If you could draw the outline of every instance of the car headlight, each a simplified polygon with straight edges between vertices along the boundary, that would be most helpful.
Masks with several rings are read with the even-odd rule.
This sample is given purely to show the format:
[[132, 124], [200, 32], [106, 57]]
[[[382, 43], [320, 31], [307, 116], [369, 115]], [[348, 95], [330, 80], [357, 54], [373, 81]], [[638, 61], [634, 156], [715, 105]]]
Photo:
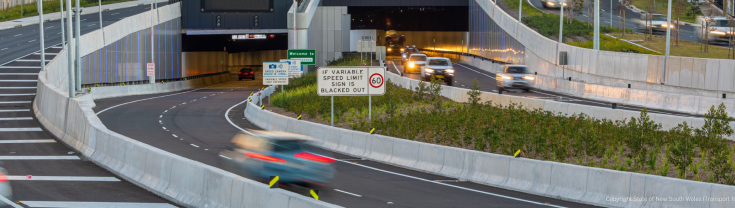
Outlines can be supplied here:
[[563, 3], [562, 5], [566, 7], [567, 5], [567, 3]]
[[670, 26], [667, 24], [662, 24], [661, 27], [666, 28], [667, 26], [673, 29], [674, 27], [675, 29], [674, 25], [670, 25]]
[[726, 33], [722, 31], [713, 30], [713, 31], [710, 32], [717, 35], [725, 35]]
[[408, 66], [410, 67], [408, 68], [414, 68], [415, 66], [416, 65], [412, 62], [410, 62]]
[[404, 48], [401, 48], [400, 51], [403, 52], [405, 51]]
[[424, 70], [428, 73], [432, 73], [435, 71], [433, 69], [427, 68]]
[[509, 80], [514, 79], [512, 77], [503, 75], [502, 78], [503, 79], [507, 79]]
[[392, 48], [388, 48], [387, 51], [390, 52], [392, 51]]
[[554, 6], [556, 4], [552, 2], [548, 2], [546, 3], [550, 6]]
[[531, 76], [524, 76], [523, 79], [528, 80], [534, 80], [535, 78]]
[[456, 71], [452, 69], [446, 69], [445, 72], [449, 73], [453, 73]]
[[402, 57], [405, 58], [406, 58], [406, 54], [403, 54]]

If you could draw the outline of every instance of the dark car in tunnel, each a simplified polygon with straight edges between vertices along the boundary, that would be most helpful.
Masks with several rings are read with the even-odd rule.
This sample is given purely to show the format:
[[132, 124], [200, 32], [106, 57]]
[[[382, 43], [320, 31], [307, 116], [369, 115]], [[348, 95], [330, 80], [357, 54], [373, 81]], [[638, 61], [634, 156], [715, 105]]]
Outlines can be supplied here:
[[238, 80], [248, 79], [255, 80], [255, 77], [254, 70], [253, 70], [249, 68], [244, 68], [240, 70], [238, 74]]

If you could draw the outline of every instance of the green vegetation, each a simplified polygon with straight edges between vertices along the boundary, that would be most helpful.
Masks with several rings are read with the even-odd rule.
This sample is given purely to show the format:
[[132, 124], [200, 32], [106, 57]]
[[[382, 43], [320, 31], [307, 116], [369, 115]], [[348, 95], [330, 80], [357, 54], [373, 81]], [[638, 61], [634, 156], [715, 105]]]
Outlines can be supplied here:
[[[637, 53], [658, 55], [662, 55], [662, 54], [625, 42], [615, 38], [610, 37], [603, 35], [601, 37], [600, 46], [602, 50], [609, 51], [624, 52]], [[566, 43], [567, 44], [579, 47], [593, 49], [593, 40], [575, 41], [573, 40]]]
[[[531, 110], [518, 105], [501, 106], [490, 102], [479, 103], [480, 88], [475, 85], [471, 89], [467, 103], [459, 103], [448, 100], [440, 96], [440, 82], [423, 83], [411, 91], [388, 82], [385, 96], [372, 96], [373, 120], [368, 120], [368, 97], [334, 97], [335, 125], [345, 128], [367, 132], [374, 127], [379, 134], [418, 141], [507, 155], [511, 155], [520, 148], [524, 157], [595, 167], [674, 177], [732, 185], [735, 174], [733, 170], [733, 143], [724, 138], [734, 133], [729, 123], [733, 118], [728, 116], [723, 105], [712, 107], [703, 127], [695, 129], [685, 123], [671, 130], [663, 130], [660, 124], [653, 122], [644, 108], [640, 116], [619, 121], [592, 118], [585, 114], [573, 115], [563, 115], [537, 109]], [[301, 78], [293, 79], [283, 94], [277, 89], [271, 100], [272, 105], [297, 114], [308, 115], [308, 119], [326, 121], [330, 119], [330, 98], [316, 95], [316, 75], [312, 73]], [[349, 57], [332, 63], [345, 64]]]
[[[676, 19], [677, 15], [680, 19], [680, 21], [684, 22], [695, 23], [695, 19], [697, 15], [703, 15], [699, 7], [691, 4], [685, 0], [673, 0], [672, 9], [672, 21]], [[658, 14], [662, 14], [666, 15], [668, 11], [668, 1], [659, 1], [655, 2], [655, 7], [653, 7], [653, 1], [649, 0], [629, 0], [633, 6], [637, 7], [637, 8], [648, 12], [650, 9], [654, 8], [654, 13]], [[634, 13], [629, 15], [639, 15]]]
[[[0, 22], [13, 20], [22, 18], [26, 17], [37, 16], [38, 14], [37, 7], [36, 3], [32, 3], [28, 4], [24, 4], [22, 7], [22, 13], [21, 11], [21, 7], [20, 5], [6, 9], [7, 10], [0, 10]], [[60, 1], [43, 1], [43, 10], [44, 14], [58, 12], [60, 11]], [[99, 5], [97, 0], [80, 0], [81, 7], [91, 7]], [[133, 0], [102, 0], [102, 5], [131, 1]], [[76, 6], [75, 1], [72, 1], [72, 7]]]

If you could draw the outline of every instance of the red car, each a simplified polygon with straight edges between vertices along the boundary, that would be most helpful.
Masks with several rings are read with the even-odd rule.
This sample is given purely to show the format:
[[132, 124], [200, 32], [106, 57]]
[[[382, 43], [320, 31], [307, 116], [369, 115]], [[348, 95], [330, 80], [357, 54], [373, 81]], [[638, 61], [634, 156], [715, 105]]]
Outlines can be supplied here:
[[248, 68], [244, 68], [240, 70], [238, 74], [238, 80], [248, 79], [255, 80], [255, 77], [254, 72], [252, 69]]

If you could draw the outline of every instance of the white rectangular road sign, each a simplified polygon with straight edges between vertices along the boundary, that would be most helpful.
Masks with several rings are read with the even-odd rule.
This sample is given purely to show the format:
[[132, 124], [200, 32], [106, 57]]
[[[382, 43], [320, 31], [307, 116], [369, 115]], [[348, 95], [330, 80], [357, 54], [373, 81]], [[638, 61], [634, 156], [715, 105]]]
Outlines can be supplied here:
[[356, 96], [379, 95], [383, 95], [385, 92], [385, 68], [375, 66], [377, 67], [320, 67], [317, 71], [317, 93], [321, 96]]
[[147, 76], [155, 76], [155, 63], [147, 63], [146, 68]]
[[263, 62], [263, 85], [288, 85], [288, 68], [286, 64], [281, 62]]
[[281, 59], [280, 62], [289, 64], [288, 65], [288, 77], [291, 78], [296, 78], [301, 77], [302, 73], [303, 73], [303, 69], [301, 64], [301, 60], [291, 59]]

